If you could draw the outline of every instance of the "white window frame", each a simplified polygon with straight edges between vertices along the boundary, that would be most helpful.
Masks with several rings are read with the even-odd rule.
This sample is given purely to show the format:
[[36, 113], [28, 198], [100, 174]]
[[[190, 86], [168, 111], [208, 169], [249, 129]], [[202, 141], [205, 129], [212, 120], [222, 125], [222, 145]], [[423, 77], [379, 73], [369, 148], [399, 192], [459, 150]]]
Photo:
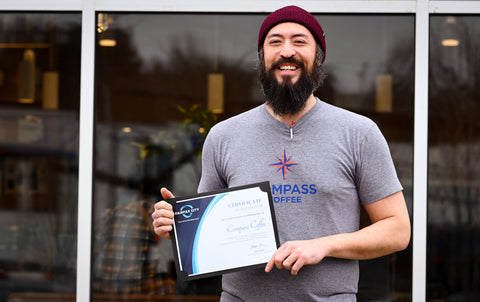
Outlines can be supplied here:
[[152, 11], [165, 12], [232, 12], [255, 13], [270, 12], [282, 6], [294, 3], [314, 13], [396, 13], [415, 14], [415, 90], [414, 117], [413, 224], [412, 301], [423, 302], [426, 298], [426, 259], [428, 160], [428, 65], [429, 17], [433, 14], [480, 14], [480, 1], [430, 1], [426, 0], [408, 1], [399, 0], [387, 1], [365, 1], [361, 0], [345, 1], [310, 0], [298, 1], [251, 0], [233, 1], [207, 0], [187, 0], [183, 1], [173, 0], [41, 0], [5, 0], [0, 2], [0, 11], [76, 11], [82, 13], [80, 125], [78, 211], [77, 301], [82, 302], [90, 301], [92, 222], [92, 191], [94, 116], [94, 101], [95, 15], [96, 11], [139, 12]]

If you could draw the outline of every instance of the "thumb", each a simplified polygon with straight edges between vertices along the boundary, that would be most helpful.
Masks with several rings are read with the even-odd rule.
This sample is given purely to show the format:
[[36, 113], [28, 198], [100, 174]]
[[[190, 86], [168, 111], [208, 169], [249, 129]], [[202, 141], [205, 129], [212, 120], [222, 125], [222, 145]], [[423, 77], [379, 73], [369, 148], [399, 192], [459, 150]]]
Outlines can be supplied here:
[[169, 191], [169, 190], [165, 188], [161, 188], [161, 194], [164, 199], [168, 199], [176, 197]]

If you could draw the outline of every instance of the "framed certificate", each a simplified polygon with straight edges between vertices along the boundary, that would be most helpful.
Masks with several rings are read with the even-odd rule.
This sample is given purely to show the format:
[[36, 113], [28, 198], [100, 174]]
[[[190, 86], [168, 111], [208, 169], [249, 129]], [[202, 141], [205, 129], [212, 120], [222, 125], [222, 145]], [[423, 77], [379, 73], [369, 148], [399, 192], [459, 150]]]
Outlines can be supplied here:
[[190, 280], [217, 275], [238, 270], [264, 266], [279, 246], [279, 242], [270, 186], [269, 182], [264, 182], [238, 187], [181, 198], [174, 198], [167, 201], [173, 205], [174, 217], [173, 229], [171, 235], [177, 273], [177, 278], [181, 280]]

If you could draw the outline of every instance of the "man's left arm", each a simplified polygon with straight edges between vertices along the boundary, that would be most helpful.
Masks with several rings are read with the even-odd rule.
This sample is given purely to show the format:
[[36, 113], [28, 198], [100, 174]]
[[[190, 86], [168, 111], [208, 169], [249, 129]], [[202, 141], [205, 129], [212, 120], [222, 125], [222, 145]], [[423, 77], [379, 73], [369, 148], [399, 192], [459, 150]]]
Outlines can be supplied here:
[[361, 260], [374, 258], [382, 256], [405, 249], [408, 245], [410, 238], [411, 229], [409, 216], [403, 193], [400, 191], [377, 201], [364, 206], [371, 220], [372, 224], [356, 232], [339, 234], [308, 240], [292, 241], [284, 243], [272, 256], [265, 269], [268, 273], [275, 266], [279, 269], [284, 268], [290, 270], [293, 275], [297, 274], [301, 267], [319, 263], [324, 257], [330, 257]]

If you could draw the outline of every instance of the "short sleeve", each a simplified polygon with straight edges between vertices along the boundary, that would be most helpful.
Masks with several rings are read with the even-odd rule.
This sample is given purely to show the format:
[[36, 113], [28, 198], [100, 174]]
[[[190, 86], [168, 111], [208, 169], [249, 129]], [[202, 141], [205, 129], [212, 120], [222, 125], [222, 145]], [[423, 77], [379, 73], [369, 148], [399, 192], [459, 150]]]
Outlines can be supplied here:
[[359, 157], [356, 167], [356, 179], [360, 200], [362, 204], [367, 204], [382, 199], [403, 189], [399, 181], [391, 155], [389, 147], [383, 135], [376, 124], [372, 125], [361, 143]]
[[221, 158], [222, 154], [220, 148], [221, 144], [221, 140], [218, 136], [215, 131], [216, 127], [213, 127], [207, 137], [204, 144], [202, 154], [202, 173], [200, 183], [198, 188], [198, 192], [200, 193], [222, 189], [227, 187], [226, 183], [222, 175], [221, 162]]

